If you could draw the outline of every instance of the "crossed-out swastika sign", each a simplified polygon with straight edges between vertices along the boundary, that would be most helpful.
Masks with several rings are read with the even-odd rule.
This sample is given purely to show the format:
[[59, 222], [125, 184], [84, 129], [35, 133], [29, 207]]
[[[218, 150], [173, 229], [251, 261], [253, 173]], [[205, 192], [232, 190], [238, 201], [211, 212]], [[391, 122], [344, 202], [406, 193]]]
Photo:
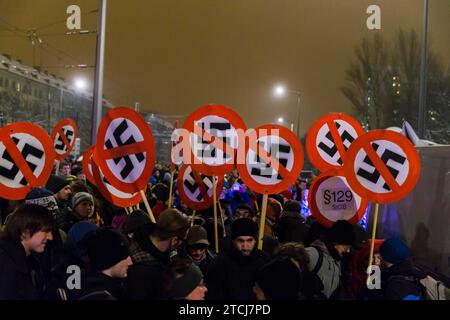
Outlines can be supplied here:
[[92, 156], [95, 148], [95, 144], [87, 149], [83, 155], [82, 166], [83, 173], [85, 174], [86, 178], [92, 185], [96, 186], [96, 182], [93, 174], [92, 163]]
[[97, 188], [100, 192], [108, 201], [117, 206], [122, 207], [128, 207], [133, 206], [139, 204], [142, 199], [139, 192], [131, 193], [122, 192], [109, 183], [109, 182], [104, 176], [99, 167], [92, 161], [91, 165], [93, 176], [96, 182], [95, 184]]
[[264, 125], [250, 131], [246, 139], [245, 148], [245, 163], [238, 163], [237, 166], [242, 179], [252, 190], [262, 194], [275, 194], [283, 191], [295, 182], [300, 173], [303, 165], [304, 157], [301, 144], [293, 132], [285, 127], [277, 125]]
[[17, 122], [6, 126], [0, 129], [0, 192], [4, 198], [15, 200], [24, 199], [27, 193], [34, 187], [39, 187], [45, 185], [50, 175], [55, 157], [55, 153], [52, 141], [48, 135], [42, 128], [31, 123], [21, 123]]
[[323, 172], [333, 168], [338, 169], [342, 167], [344, 163], [347, 151], [353, 141], [365, 132], [359, 123], [351, 117], [345, 114], [339, 113], [334, 113], [325, 116], [316, 121], [312, 126], [308, 132], [306, 142], [306, 150], [311, 161], [317, 168]]
[[361, 197], [365, 197], [370, 201], [377, 203], [386, 203], [401, 199], [409, 193], [415, 186], [420, 176], [420, 160], [417, 152], [413, 145], [407, 138], [400, 134], [392, 131], [384, 130], [373, 130], [361, 136], [353, 142], [347, 153], [347, 160], [344, 166], [344, 171], [350, 185]]
[[75, 122], [71, 119], [64, 119], [57, 123], [52, 132], [51, 138], [54, 144], [56, 155], [56, 160], [62, 160], [69, 155], [75, 145], [77, 134], [77, 127]]
[[98, 132], [98, 140], [94, 150], [94, 161], [99, 167], [106, 178], [113, 186], [123, 192], [130, 193], [138, 192], [145, 189], [150, 178], [155, 158], [155, 145], [151, 130], [143, 118], [135, 111], [127, 107], [118, 107], [108, 111], [108, 112], [102, 120]]
[[348, 183], [346, 178], [341, 170], [332, 169], [322, 174], [314, 181], [309, 192], [308, 201], [312, 214], [321, 224], [327, 228], [331, 228], [334, 222], [341, 220], [346, 220], [353, 224], [359, 223], [364, 214], [368, 203], [366, 199], [362, 198], [352, 190]]
[[[183, 165], [179, 170], [177, 188], [181, 199], [188, 207], [194, 210], [201, 210], [209, 208], [213, 205], [213, 177], [203, 174], [195, 172], [190, 165]], [[223, 186], [224, 181], [223, 176], [220, 176], [216, 186], [216, 196], [219, 197]]]
[[239, 141], [238, 130], [245, 132], [246, 128], [245, 124], [238, 114], [228, 107], [220, 105], [208, 105], [198, 109], [189, 115], [182, 127], [191, 133], [189, 138], [191, 153], [182, 153], [185, 159], [184, 163], [191, 164], [195, 171], [211, 175], [222, 175], [234, 169], [236, 158], [236, 152], [239, 147]]

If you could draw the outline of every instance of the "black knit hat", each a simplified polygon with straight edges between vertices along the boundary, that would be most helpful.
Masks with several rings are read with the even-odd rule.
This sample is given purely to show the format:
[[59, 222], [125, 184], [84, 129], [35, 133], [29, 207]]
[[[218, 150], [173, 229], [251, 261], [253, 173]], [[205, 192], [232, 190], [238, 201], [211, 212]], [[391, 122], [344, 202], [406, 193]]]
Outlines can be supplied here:
[[124, 228], [124, 232], [127, 234], [132, 233], [143, 226], [147, 224], [150, 224], [151, 222], [149, 215], [142, 210], [140, 209], [136, 209], [138, 210], [135, 210], [128, 216], [127, 217]]
[[46, 188], [56, 194], [57, 193], [66, 186], [69, 185], [70, 182], [63, 178], [55, 175], [51, 175], [48, 181], [47, 180]]
[[264, 293], [266, 299], [271, 300], [294, 300], [298, 299], [300, 288], [301, 277], [299, 268], [287, 257], [279, 257], [263, 266], [257, 274], [255, 282], [261, 289]]
[[172, 283], [169, 290], [169, 294], [172, 298], [176, 300], [186, 298], [201, 282], [203, 278], [203, 275], [199, 267], [195, 265], [192, 261], [184, 259], [180, 259], [174, 263], [175, 270], [172, 271], [173, 275]]
[[332, 227], [329, 231], [329, 237], [331, 241], [337, 244], [346, 245], [351, 245], [353, 246], [355, 242], [355, 230], [354, 226], [347, 221], [345, 220], [339, 220], [334, 223]]
[[248, 218], [241, 218], [236, 220], [232, 223], [231, 232], [231, 239], [233, 240], [241, 236], [250, 236], [254, 238], [256, 240], [258, 237], [258, 225], [252, 220]]
[[101, 271], [109, 268], [115, 265], [119, 262], [129, 257], [130, 253], [128, 242], [124, 235], [111, 228], [102, 228], [89, 232], [79, 243], [82, 247], [86, 248], [91, 266], [96, 270]]

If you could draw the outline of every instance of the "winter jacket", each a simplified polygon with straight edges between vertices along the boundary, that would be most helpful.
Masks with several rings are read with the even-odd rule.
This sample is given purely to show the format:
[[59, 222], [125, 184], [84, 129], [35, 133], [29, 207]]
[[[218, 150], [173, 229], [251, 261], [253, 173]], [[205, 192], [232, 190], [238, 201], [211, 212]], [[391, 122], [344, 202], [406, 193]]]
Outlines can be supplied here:
[[400, 263], [394, 265], [389, 268], [382, 271], [381, 284], [381, 289], [383, 292], [383, 296], [385, 300], [422, 300], [425, 296], [425, 289], [420, 282], [420, 280], [426, 277], [426, 274], [417, 269], [409, 259]]
[[58, 222], [58, 227], [64, 231], [66, 233], [68, 233], [71, 227], [75, 224], [80, 221], [82, 221], [82, 219], [81, 219], [72, 212], [74, 211], [67, 209], [69, 210], [66, 210], [64, 214], [63, 214]]
[[325, 243], [320, 240], [315, 240], [311, 245], [311, 247], [307, 247], [306, 251], [309, 257], [308, 271], [313, 271], [317, 264], [319, 260], [319, 250], [321, 251], [322, 257], [322, 262], [320, 267], [317, 272], [317, 275], [320, 279], [324, 287], [322, 292], [326, 298], [330, 298], [336, 289], [339, 287], [341, 275], [341, 262], [335, 259], [331, 254]]
[[40, 298], [44, 287], [42, 273], [38, 262], [33, 255], [27, 256], [24, 248], [21, 243], [14, 243], [4, 240], [0, 240], [0, 300], [36, 300]]
[[[81, 290], [74, 289], [70, 290], [66, 290], [69, 300], [82, 300], [93, 293], [96, 292], [106, 291], [107, 293], [104, 295], [99, 295], [90, 299], [91, 300], [121, 300], [125, 299], [125, 292], [124, 279], [113, 278], [102, 273], [97, 271], [93, 271], [89, 272], [83, 272], [81, 275]], [[109, 299], [104, 297], [110, 297]]]
[[206, 249], [205, 255], [204, 259], [200, 261], [196, 261], [192, 259], [188, 252], [186, 248], [185, 247], [183, 251], [179, 257], [191, 259], [195, 265], [196, 264], [199, 267], [202, 272], [203, 276], [205, 277], [209, 267], [211, 263], [217, 256], [214, 252], [209, 249]]
[[230, 250], [219, 256], [210, 264], [205, 281], [208, 291], [206, 295], [206, 299], [211, 300], [255, 300], [256, 298], [253, 292], [255, 277], [257, 272], [268, 260], [267, 256], [261, 251], [255, 248], [251, 255], [247, 257], [243, 256], [231, 245]]
[[150, 240], [150, 236], [153, 231], [155, 224], [149, 224], [135, 231], [133, 237], [130, 241], [130, 255], [134, 264], [129, 269], [126, 284], [127, 295], [128, 299], [137, 300], [162, 300], [169, 298], [166, 286], [167, 282], [166, 273], [167, 267], [170, 261], [170, 252], [161, 252]]

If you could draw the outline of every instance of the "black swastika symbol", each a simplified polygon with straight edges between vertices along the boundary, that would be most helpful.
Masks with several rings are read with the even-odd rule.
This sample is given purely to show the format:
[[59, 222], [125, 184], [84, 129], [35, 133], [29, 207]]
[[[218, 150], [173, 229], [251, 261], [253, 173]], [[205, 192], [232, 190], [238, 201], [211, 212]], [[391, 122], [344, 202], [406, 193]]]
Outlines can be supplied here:
[[[406, 159], [405, 157], [394, 152], [390, 150], [386, 149], [382, 154], [381, 159], [395, 179], [399, 175], [399, 171], [387, 165], [387, 161], [391, 160], [401, 164], [405, 163]], [[363, 161], [363, 162], [373, 167], [375, 169], [372, 173], [365, 170], [361, 168], [358, 169], [357, 174], [362, 177], [375, 184], [377, 184], [380, 177], [380, 173], [376, 169], [373, 164], [368, 155], [367, 154]], [[372, 143], [373, 148], [376, 152], [380, 146], [376, 143]], [[389, 191], [391, 190], [389, 186], [384, 182], [383, 188]]]
[[[254, 167], [251, 170], [251, 175], [259, 176], [267, 178], [272, 178], [273, 174], [273, 170], [272, 170], [270, 165], [264, 162], [256, 152], [255, 160], [257, 164], [263, 164], [263, 166], [258, 168]], [[289, 154], [291, 150], [291, 146], [284, 144], [280, 144], [272, 143], [270, 147], [270, 151], [268, 154], [271, 156], [278, 151], [279, 154]], [[288, 160], [288, 158], [284, 157], [276, 157], [281, 166], [286, 168]], [[264, 142], [259, 142], [259, 148], [264, 148]], [[277, 180], [282, 180], [281, 176], [278, 172], [277, 176]]]
[[[62, 151], [66, 151], [68, 146], [65, 145], [63, 140], [60, 134], [58, 134], [57, 144], [55, 145], [55, 149], [58, 150]], [[74, 133], [74, 131], [66, 128], [62, 128], [62, 130], [68, 142], [71, 144]]]
[[[198, 137], [198, 143], [207, 147], [203, 147], [197, 151], [197, 157], [202, 158], [216, 158], [216, 148], [212, 147], [208, 142], [202, 139], [202, 137]], [[231, 129], [231, 124], [226, 122], [226, 123], [220, 122], [222, 123], [209, 123], [209, 129], [214, 136], [219, 131], [225, 131]], [[226, 144], [229, 144], [231, 139], [227, 136], [221, 136], [221, 140], [222, 138], [224, 149]], [[202, 130], [206, 130], [204, 122], [200, 122], [196, 125], [201, 126]], [[227, 154], [223, 151], [223, 159], [227, 158]]]
[[[122, 141], [121, 136], [129, 127], [127, 121], [124, 119], [116, 129], [114, 130], [113, 135], [118, 147], [127, 145], [137, 142], [132, 135], [126, 141]], [[120, 173], [122, 179], [126, 179], [131, 172], [134, 168], [134, 166], [129, 155], [121, 157], [114, 158], [114, 163], [117, 164], [123, 159], [125, 161], [125, 165]], [[141, 153], [134, 154], [140, 163], [145, 160], [145, 156]], [[113, 148], [113, 143], [109, 139], [105, 142], [105, 146], [109, 149]]]
[[[317, 146], [331, 157], [335, 157], [334, 156], [338, 151], [338, 149], [330, 131], [328, 131], [328, 132], [325, 136], [333, 145], [331, 148], [321, 141]], [[347, 141], [351, 144], [355, 139], [348, 131], [344, 130], [340, 136], [342, 143], [346, 152], [348, 148], [343, 142]], [[341, 165], [342, 165], [342, 161], [341, 156], [337, 159], [337, 162]], [[337, 122], [335, 122], [337, 129], [339, 129], [341, 125]]]
[[[27, 160], [28, 155], [31, 155], [35, 157], [41, 159], [45, 153], [43, 151], [32, 146], [26, 143], [20, 151], [22, 155], [30, 169], [33, 173], [37, 166]], [[14, 180], [16, 176], [19, 172], [19, 169], [14, 162], [6, 148], [1, 158], [8, 161], [8, 162], [13, 163], [12, 168], [8, 169], [0, 165], [0, 175], [12, 180]], [[24, 176], [19, 183], [22, 185], [26, 186], [28, 183], [27, 179]], [[13, 142], [17, 145], [19, 141], [19, 139], [12, 137]]]
[[[189, 175], [195, 181], [192, 183], [188, 180], [184, 180], [183, 184], [192, 194], [193, 195], [198, 191], [196, 190], [200, 190], [200, 191], [196, 197], [197, 201], [201, 201], [204, 200], [203, 195], [195, 179], [194, 173], [192, 170]], [[199, 174], [201, 181], [204, 181], [205, 178], [211, 181], [211, 185], [212, 185], [212, 181], [208, 176], [201, 174]], [[205, 187], [208, 188], [208, 187], [205, 183]]]

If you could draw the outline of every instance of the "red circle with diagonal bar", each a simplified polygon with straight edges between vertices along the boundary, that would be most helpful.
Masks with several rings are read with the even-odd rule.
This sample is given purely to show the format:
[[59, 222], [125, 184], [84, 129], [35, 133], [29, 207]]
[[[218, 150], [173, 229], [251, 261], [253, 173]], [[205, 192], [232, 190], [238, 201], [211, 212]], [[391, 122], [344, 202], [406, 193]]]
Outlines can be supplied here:
[[347, 115], [342, 113], [333, 113], [325, 116], [316, 121], [311, 127], [308, 132], [306, 140], [306, 148], [309, 159], [320, 171], [324, 172], [331, 169], [338, 169], [342, 167], [345, 161], [347, 151], [352, 142], [365, 132], [358, 121]]
[[[194, 171], [190, 165], [182, 165], [178, 174], [177, 190], [182, 201], [190, 208], [194, 210], [201, 210], [209, 208], [213, 205], [213, 196], [212, 192], [213, 188], [213, 182], [212, 177]], [[223, 176], [219, 176], [216, 187], [216, 194], [218, 200], [223, 187], [224, 181]]]
[[40, 187], [45, 185], [51, 173], [55, 157], [54, 147], [51, 139], [47, 133], [40, 127], [31, 123], [18, 122], [6, 126], [0, 129], [0, 193], [4, 198], [12, 200], [19, 200], [24, 199], [32, 187]]
[[145, 189], [150, 178], [155, 160], [155, 145], [151, 130], [145, 120], [135, 111], [127, 107], [118, 107], [108, 111], [100, 124], [93, 159], [107, 179], [114, 187], [124, 192], [131, 193], [138, 192]]
[[[302, 146], [295, 134], [290, 130], [283, 126], [273, 124], [271, 125], [263, 125], [253, 130], [249, 130], [245, 140], [245, 156], [244, 160], [239, 154], [237, 166], [241, 177], [251, 190], [263, 194], [273, 194], [281, 192], [285, 190], [290, 186], [294, 184], [300, 173], [304, 162], [304, 156]], [[279, 156], [272, 156], [273, 152]]]
[[92, 155], [95, 148], [95, 144], [87, 149], [83, 155], [82, 165], [83, 173], [85, 174], [86, 178], [92, 185], [96, 186], [96, 182], [93, 174], [92, 165]]
[[[239, 147], [239, 131], [245, 134], [246, 128], [245, 123], [237, 113], [228, 107], [221, 105], [207, 105], [200, 108], [190, 114], [184, 123], [183, 128], [189, 132], [190, 152], [183, 152], [184, 162], [191, 165], [195, 171], [211, 175], [223, 175], [234, 169], [236, 161], [236, 153]], [[205, 152], [209, 153], [212, 157], [204, 156]], [[201, 152], [201, 157], [198, 156], [198, 152]], [[217, 135], [211, 134], [211, 132], [217, 133]], [[201, 142], [197, 141], [201, 138]]]
[[75, 145], [76, 140], [77, 136], [77, 126], [74, 120], [70, 119], [65, 119], [58, 122], [54, 128], [52, 132], [51, 138], [54, 144], [55, 151], [57, 160], [62, 160], [68, 156], [72, 150]]
[[308, 201], [312, 214], [321, 224], [327, 228], [331, 228], [334, 223], [339, 220], [346, 220], [353, 224], [357, 224], [363, 216], [367, 207], [368, 203], [367, 199], [362, 198], [355, 192], [350, 187], [341, 169], [339, 170], [331, 169], [331, 170], [321, 174], [314, 182], [311, 186], [309, 192]]
[[344, 172], [351, 187], [356, 192], [362, 197], [376, 203], [387, 203], [401, 199], [414, 189], [420, 175], [420, 158], [414, 146], [407, 138], [400, 134], [392, 131], [384, 130], [373, 130], [361, 136], [353, 142], [348, 151], [346, 161], [344, 167]]
[[[143, 200], [139, 192], [131, 193], [122, 192], [118, 189], [110, 184], [105, 178], [99, 167], [93, 161], [91, 164], [94, 178], [96, 182], [95, 185], [102, 195], [111, 203], [117, 206], [122, 207], [128, 207], [133, 206], [138, 204]], [[145, 193], [146, 188], [142, 189]]]

